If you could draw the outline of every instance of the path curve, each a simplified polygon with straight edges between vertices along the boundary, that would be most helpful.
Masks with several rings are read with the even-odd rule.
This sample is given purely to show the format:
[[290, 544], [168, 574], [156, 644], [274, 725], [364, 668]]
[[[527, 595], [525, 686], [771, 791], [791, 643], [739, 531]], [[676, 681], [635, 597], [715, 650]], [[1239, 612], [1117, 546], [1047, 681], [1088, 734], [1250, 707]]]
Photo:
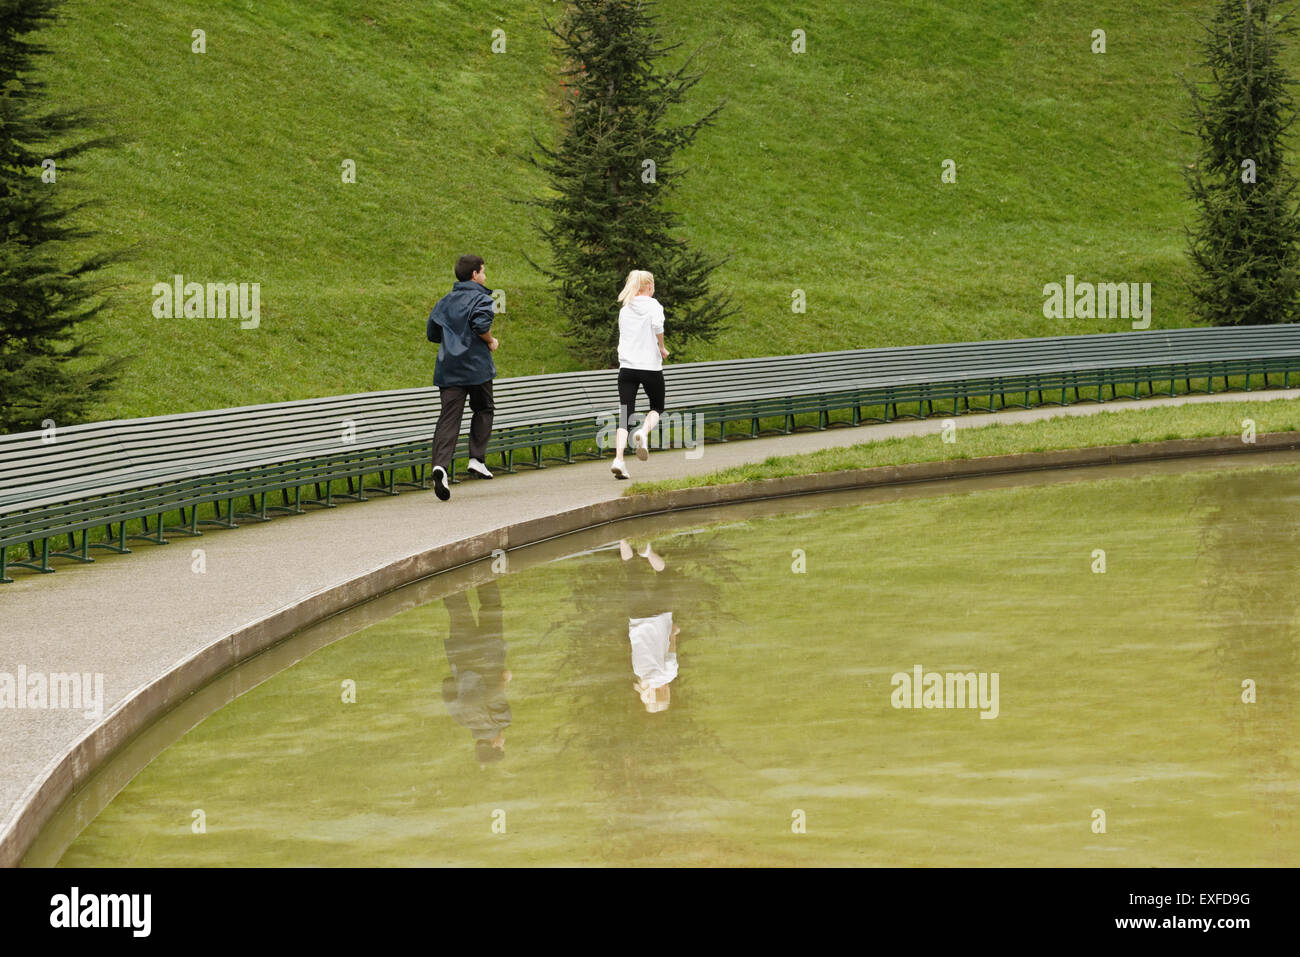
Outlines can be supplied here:
[[[79, 710], [0, 710], [0, 734], [5, 760], [0, 773], [0, 866], [14, 866], [59, 805], [128, 738], [212, 678], [303, 627], [385, 591], [491, 553], [654, 508], [679, 507], [763, 494], [781, 495], [861, 483], [847, 473], [779, 480], [763, 489], [685, 490], [660, 498], [656, 506], [621, 497], [625, 484], [613, 481], [606, 461], [559, 466], [455, 486], [451, 502], [440, 503], [430, 491], [415, 491], [191, 538], [175, 537], [169, 546], [139, 545], [132, 555], [101, 558], [92, 566], [65, 565], [54, 575], [23, 575], [0, 591], [0, 672], [74, 672], [104, 675], [103, 715], [88, 720]], [[682, 451], [655, 452], [647, 463], [628, 460], [635, 479], [657, 480], [878, 439], [939, 433], [942, 421], [933, 418], [707, 445], [701, 458], [688, 460]], [[1297, 398], [1300, 390], [1160, 398], [1119, 404], [1066, 406], [961, 416], [962, 428], [1158, 406]], [[896, 467], [880, 481], [917, 481], [981, 471], [976, 459]], [[1049, 468], [1115, 460], [1084, 450], [1015, 457], [1005, 468]], [[1243, 444], [1234, 440], [1195, 440], [1179, 453], [1240, 450]], [[195, 573], [196, 549], [203, 550], [204, 573]], [[1140, 446], [1125, 446], [1119, 454], [1139, 458]], [[1287, 447], [1286, 440], [1258, 445]]]

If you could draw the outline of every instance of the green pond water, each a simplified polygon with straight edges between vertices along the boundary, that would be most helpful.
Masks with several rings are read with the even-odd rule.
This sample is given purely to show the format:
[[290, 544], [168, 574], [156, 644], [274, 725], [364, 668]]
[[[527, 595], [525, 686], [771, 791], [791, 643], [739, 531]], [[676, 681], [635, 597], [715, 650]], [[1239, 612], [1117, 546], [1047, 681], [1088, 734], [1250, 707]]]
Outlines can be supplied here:
[[[1296, 866], [1300, 861], [1297, 821], [1297, 636], [1300, 631], [1300, 467], [1276, 467], [993, 490], [854, 506], [791, 505], [788, 514], [687, 527], [639, 525], [625, 561], [617, 540], [535, 568], [482, 575], [478, 587], [417, 606], [313, 652], [207, 717], [145, 767], [65, 850], [61, 865], [522, 865], [531, 864]], [[984, 706], [895, 708], [916, 670], [986, 677]], [[653, 662], [670, 611], [677, 673], [664, 690], [637, 692], [628, 619], [637, 619]], [[663, 570], [641, 555], [649, 545]]]

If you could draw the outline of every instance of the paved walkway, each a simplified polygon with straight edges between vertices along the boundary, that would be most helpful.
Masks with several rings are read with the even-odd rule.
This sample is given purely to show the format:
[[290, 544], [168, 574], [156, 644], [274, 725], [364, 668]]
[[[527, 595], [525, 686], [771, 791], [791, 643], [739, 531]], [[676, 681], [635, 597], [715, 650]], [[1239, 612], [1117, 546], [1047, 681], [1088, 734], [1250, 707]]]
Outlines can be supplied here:
[[[617, 497], [627, 486], [612, 479], [607, 460], [518, 472], [491, 482], [467, 481], [455, 486], [450, 503], [439, 502], [431, 490], [384, 497], [211, 533], [197, 539], [175, 536], [167, 547], [138, 543], [130, 556], [103, 553], [91, 567], [60, 562], [56, 575], [38, 575], [16, 570], [14, 584], [0, 586], [0, 671], [104, 673], [104, 713], [191, 655], [242, 626], [328, 586], [351, 580], [392, 562], [436, 546], [512, 524]], [[707, 472], [733, 465], [890, 437], [938, 433], [942, 419], [935, 418], [709, 445], [700, 459], [688, 461], [681, 450], [654, 453], [647, 464], [628, 459], [633, 478], [651, 480]], [[0, 825], [8, 819], [23, 791], [93, 725], [77, 710], [0, 710]], [[1296, 398], [1300, 392], [1276, 390], [1010, 411], [959, 417], [960, 428], [1164, 405]], [[205, 551], [206, 573], [194, 573], [192, 551]]]

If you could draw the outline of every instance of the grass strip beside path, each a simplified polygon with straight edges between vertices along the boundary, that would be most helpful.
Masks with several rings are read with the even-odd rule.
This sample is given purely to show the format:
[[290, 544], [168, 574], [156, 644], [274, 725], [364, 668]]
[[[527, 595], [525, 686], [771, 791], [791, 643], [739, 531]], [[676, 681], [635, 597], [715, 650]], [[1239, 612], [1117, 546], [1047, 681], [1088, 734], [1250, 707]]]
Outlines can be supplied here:
[[1300, 430], [1300, 398], [1251, 402], [1204, 403], [1143, 409], [1111, 410], [1083, 416], [1063, 416], [1032, 422], [963, 427], [959, 417], [953, 442], [944, 442], [940, 433], [882, 439], [805, 454], [769, 457], [762, 462], [731, 467], [707, 474], [653, 482], [635, 482], [623, 494], [650, 494], [675, 489], [733, 484], [781, 477], [953, 459], [969, 459], [1000, 455], [1244, 434], [1250, 419], [1257, 434]]

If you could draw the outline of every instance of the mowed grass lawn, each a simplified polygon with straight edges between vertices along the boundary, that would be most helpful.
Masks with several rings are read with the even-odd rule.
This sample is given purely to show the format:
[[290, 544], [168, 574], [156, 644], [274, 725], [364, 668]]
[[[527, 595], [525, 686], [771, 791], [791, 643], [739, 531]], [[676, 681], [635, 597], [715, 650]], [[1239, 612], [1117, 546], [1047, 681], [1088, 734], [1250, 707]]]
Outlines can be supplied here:
[[[552, 293], [523, 257], [548, 258], [517, 198], [540, 194], [546, 183], [524, 160], [532, 133], [554, 136], [561, 96], [544, 18], [562, 6], [533, 0], [488, 7], [466, 1], [138, 0], [126, 5], [74, 0], [46, 38], [55, 51], [46, 69], [53, 104], [86, 107], [127, 142], [60, 172], [57, 189], [101, 204], [77, 214], [105, 246], [133, 249], [133, 259], [114, 269], [112, 301], [98, 329], [104, 351], [135, 358], [96, 418], [147, 415], [429, 384], [435, 352], [423, 338], [426, 313], [451, 283], [450, 265], [463, 250], [485, 255], [490, 285], [506, 291], [497, 361], [502, 376], [573, 370]], [[684, 218], [681, 234], [702, 251], [732, 257], [716, 274], [716, 290], [732, 293], [741, 311], [716, 343], [683, 348], [667, 333], [677, 361], [946, 341], [1112, 331], [1130, 328], [1127, 320], [1044, 319], [1042, 287], [1072, 273], [1082, 280], [1153, 283], [1153, 328], [1189, 326], [1183, 227], [1191, 218], [1182, 176], [1195, 144], [1176, 130], [1188, 101], [1176, 75], [1194, 68], [1199, 17], [1211, 4], [1145, 5], [1106, 1], [1084, 6], [1049, 0], [916, 0], [903, 4], [813, 0], [796, 8], [771, 0], [662, 0], [656, 6], [664, 36], [700, 53], [707, 72], [679, 116], [692, 116], [725, 99], [720, 119], [689, 152], [673, 202]], [[242, 331], [236, 319], [155, 319], [151, 287], [178, 274], [191, 281], [261, 283], [261, 326]], [[1090, 52], [1095, 29], [1106, 30], [1107, 52]], [[356, 161], [357, 183], [342, 183], [342, 163]], [[806, 294], [806, 314], [790, 311], [795, 288]], [[206, 53], [190, 52], [195, 29], [205, 30]], [[957, 183], [940, 182], [947, 159], [956, 162]], [[790, 50], [795, 29], [806, 32], [806, 53]], [[506, 53], [490, 51], [496, 29], [505, 33]]]
[[1236, 435], [1249, 443], [1261, 434], [1300, 431], [1300, 399], [1279, 399], [1253, 402], [1214, 402], [1140, 409], [1115, 409], [1082, 416], [1067, 415], [1028, 423], [1000, 423], [967, 428], [959, 416], [950, 443], [939, 434], [880, 439], [806, 454], [769, 457], [764, 461], [678, 479], [632, 483], [623, 494], [652, 494], [673, 489], [743, 483], [773, 478], [934, 461], [1197, 438]]

